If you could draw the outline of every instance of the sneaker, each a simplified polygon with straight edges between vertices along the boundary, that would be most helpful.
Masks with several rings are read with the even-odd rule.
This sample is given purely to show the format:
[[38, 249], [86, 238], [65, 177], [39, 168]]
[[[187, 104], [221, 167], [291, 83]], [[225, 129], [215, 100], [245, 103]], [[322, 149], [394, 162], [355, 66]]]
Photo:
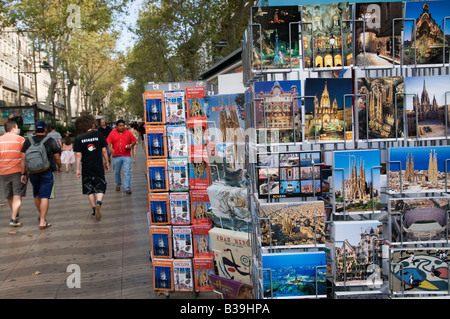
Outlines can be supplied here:
[[22, 225], [20, 221], [17, 219], [13, 220], [15, 219], [10, 219], [9, 225], [11, 226], [18, 227]]
[[96, 204], [95, 209], [95, 213], [94, 218], [95, 216], [96, 220], [100, 220], [102, 216], [101, 213], [101, 206], [98, 204]]

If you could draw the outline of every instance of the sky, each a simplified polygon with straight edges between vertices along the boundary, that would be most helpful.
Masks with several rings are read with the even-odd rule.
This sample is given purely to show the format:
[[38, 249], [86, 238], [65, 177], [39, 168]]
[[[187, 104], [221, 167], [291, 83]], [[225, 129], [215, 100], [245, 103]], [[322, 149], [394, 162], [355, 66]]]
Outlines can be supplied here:
[[431, 76], [409, 77], [405, 77], [405, 93], [407, 94], [406, 99], [407, 110], [413, 110], [413, 96], [410, 94], [418, 94], [419, 98], [420, 98], [423, 91], [423, 85], [425, 80], [425, 86], [430, 98], [430, 102], [432, 102], [434, 97], [436, 97], [437, 104], [440, 106], [445, 105], [445, 100], [446, 92], [450, 90], [448, 84], [450, 80], [450, 75], [442, 75], [438, 76]]
[[133, 34], [132, 32], [128, 30], [128, 27], [134, 27], [135, 23], [138, 19], [139, 15], [139, 10], [145, 0], [132, 0], [131, 5], [130, 3], [128, 8], [129, 14], [124, 16], [119, 20], [126, 24], [121, 30], [121, 36], [117, 42], [117, 49], [123, 52], [126, 52], [127, 47], [132, 47], [134, 43]]
[[369, 227], [373, 227], [376, 231], [377, 226], [381, 224], [379, 221], [375, 220], [373, 221], [360, 221], [338, 222], [334, 222], [335, 231], [335, 235], [334, 240], [336, 243], [336, 247], [341, 247], [343, 242], [343, 241], [347, 240], [351, 245], [355, 246], [360, 242], [361, 236], [360, 237], [361, 231], [361, 227], [364, 233]]
[[[450, 16], [450, 1], [426, 1], [429, 4], [429, 12], [438, 25], [443, 29], [444, 23], [444, 18]], [[416, 2], [410, 1], [406, 3], [405, 14], [405, 19], [415, 19], [419, 18], [423, 11], [423, 6], [425, 1], [421, 1]], [[413, 21], [405, 20], [405, 29], [404, 40], [411, 40], [411, 32], [407, 30], [412, 30], [414, 26]], [[450, 31], [450, 21], [446, 21], [446, 28], [445, 32], [447, 35]]]
[[[340, 168], [344, 169], [345, 179], [349, 179], [351, 172], [351, 167], [349, 167], [349, 159], [353, 164], [356, 158], [358, 170], [361, 160], [364, 160], [366, 181], [369, 182], [372, 180], [372, 167], [380, 167], [380, 150], [358, 150], [356, 151], [340, 151], [334, 153], [334, 168]], [[337, 171], [335, 175], [335, 185], [337, 185], [337, 189], [341, 189], [343, 175], [343, 171]], [[377, 188], [379, 187], [379, 181], [380, 169], [377, 168], [373, 170], [374, 178], [374, 187]]]

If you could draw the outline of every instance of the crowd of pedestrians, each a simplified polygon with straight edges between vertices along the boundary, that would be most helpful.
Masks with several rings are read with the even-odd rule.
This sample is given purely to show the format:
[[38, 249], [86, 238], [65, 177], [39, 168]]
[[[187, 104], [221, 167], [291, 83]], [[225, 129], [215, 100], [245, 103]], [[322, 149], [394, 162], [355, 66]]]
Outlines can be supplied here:
[[9, 225], [16, 227], [22, 226], [19, 218], [22, 198], [26, 196], [28, 181], [31, 185], [34, 202], [39, 214], [39, 228], [43, 230], [52, 226], [46, 219], [50, 201], [55, 195], [55, 185], [54, 174], [62, 173], [64, 164], [66, 173], [75, 172], [77, 177], [81, 178], [82, 192], [87, 198], [92, 210], [92, 214], [96, 220], [100, 220], [102, 215], [101, 207], [107, 188], [105, 175], [110, 169], [111, 163], [113, 168], [116, 191], [121, 191], [123, 170], [123, 188], [126, 194], [131, 195], [131, 167], [136, 158], [136, 145], [143, 141], [145, 130], [143, 125], [132, 124], [129, 128], [123, 120], [118, 120], [112, 128], [102, 119], [97, 128], [95, 117], [91, 114], [83, 113], [76, 119], [75, 124], [78, 134], [73, 141], [68, 131], [64, 140], [54, 125], [39, 121], [35, 123], [35, 133], [24, 138], [20, 134], [20, 130], [17, 122], [10, 118], [4, 126], [5, 132], [0, 138], [0, 179], [4, 189], [4, 193], [11, 211]]

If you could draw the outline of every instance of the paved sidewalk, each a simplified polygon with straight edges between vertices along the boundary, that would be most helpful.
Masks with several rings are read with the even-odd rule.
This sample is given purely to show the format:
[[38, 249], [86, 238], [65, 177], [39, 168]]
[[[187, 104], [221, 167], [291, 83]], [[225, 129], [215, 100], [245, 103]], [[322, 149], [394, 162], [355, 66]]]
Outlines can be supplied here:
[[[0, 299], [10, 298], [19, 299], [72, 299], [76, 298], [97, 299], [139, 299], [158, 298], [167, 299], [164, 295], [158, 295], [153, 289], [152, 264], [149, 257], [150, 237], [147, 218], [148, 204], [148, 191], [146, 175], [146, 159], [142, 146], [138, 145], [137, 161], [132, 165], [132, 195], [127, 195], [123, 190], [115, 192], [114, 174], [112, 170], [106, 174], [108, 186], [102, 207], [102, 219], [97, 222], [91, 215], [92, 211], [86, 196], [82, 194], [81, 181], [73, 172], [59, 174], [55, 174], [55, 199], [51, 200], [47, 220], [53, 225], [48, 229], [40, 230], [38, 224], [38, 214], [33, 201], [31, 185], [27, 187], [27, 195], [23, 200], [20, 216], [22, 227], [9, 226], [10, 211], [3, 194], [3, 187], [0, 191], [1, 204], [7, 204], [0, 207]], [[170, 298], [216, 298], [213, 293], [183, 293], [179, 292], [170, 294]], [[80, 272], [80, 288], [69, 288], [67, 282], [75, 274], [69, 265], [78, 265]]]

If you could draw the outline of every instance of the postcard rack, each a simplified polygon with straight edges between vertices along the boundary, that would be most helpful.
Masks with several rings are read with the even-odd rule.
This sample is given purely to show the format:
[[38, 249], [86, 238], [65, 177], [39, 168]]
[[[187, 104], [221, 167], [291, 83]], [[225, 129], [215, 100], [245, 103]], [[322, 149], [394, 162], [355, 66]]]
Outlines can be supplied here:
[[[450, 92], [438, 84], [450, 81], [450, 67], [445, 33], [434, 51], [426, 51], [435, 58], [429, 60], [416, 45], [421, 14], [448, 8], [427, 2], [407, 2], [382, 3], [337, 3], [283, 7], [254, 7], [242, 44], [243, 79], [250, 92], [246, 96], [246, 127], [255, 129], [248, 137], [246, 168], [251, 184], [248, 190], [248, 203], [252, 218], [253, 285], [255, 298], [359, 298], [450, 297], [448, 277], [450, 244], [448, 238], [450, 199], [448, 188], [450, 152], [447, 96]], [[365, 16], [360, 20], [344, 18], [334, 21], [343, 35], [343, 23], [351, 24], [351, 37], [322, 33], [320, 38], [313, 35], [319, 20], [308, 20], [313, 14], [333, 10], [337, 13], [346, 4], [354, 17]], [[293, 20], [288, 21], [289, 34], [283, 40], [277, 26], [263, 21], [263, 16], [275, 18], [282, 12], [285, 16], [301, 14], [299, 21], [298, 56], [294, 57]], [[270, 260], [288, 258], [293, 263], [308, 254], [314, 271], [287, 268]], [[321, 201], [324, 209], [306, 224], [301, 222], [302, 209]], [[274, 68], [269, 52], [278, 52], [282, 54], [288, 52], [284, 67]], [[332, 86], [337, 80], [350, 81], [350, 87], [335, 98]], [[301, 157], [317, 152], [319, 158], [308, 163], [310, 169], [302, 171]], [[372, 9], [385, 18], [375, 31], [370, 14]], [[310, 241], [296, 242], [296, 235], [308, 232]], [[444, 15], [441, 21], [436, 21], [443, 31], [449, 18]], [[289, 85], [296, 81], [297, 94], [289, 95]], [[316, 166], [320, 172], [320, 189], [316, 190]], [[331, 67], [315, 64], [331, 57]], [[323, 85], [320, 89], [312, 89], [312, 78]], [[322, 15], [322, 31], [326, 30], [326, 15]], [[261, 35], [278, 34], [271, 41]], [[312, 188], [304, 187], [307, 177], [312, 183]], [[344, 60], [344, 46], [351, 51]], [[339, 58], [332, 51], [337, 43]], [[323, 260], [315, 259], [321, 253], [326, 254]], [[318, 239], [319, 228], [323, 235], [323, 241]], [[381, 57], [384, 65], [375, 63]], [[340, 58], [343, 63], [334, 64]]]

